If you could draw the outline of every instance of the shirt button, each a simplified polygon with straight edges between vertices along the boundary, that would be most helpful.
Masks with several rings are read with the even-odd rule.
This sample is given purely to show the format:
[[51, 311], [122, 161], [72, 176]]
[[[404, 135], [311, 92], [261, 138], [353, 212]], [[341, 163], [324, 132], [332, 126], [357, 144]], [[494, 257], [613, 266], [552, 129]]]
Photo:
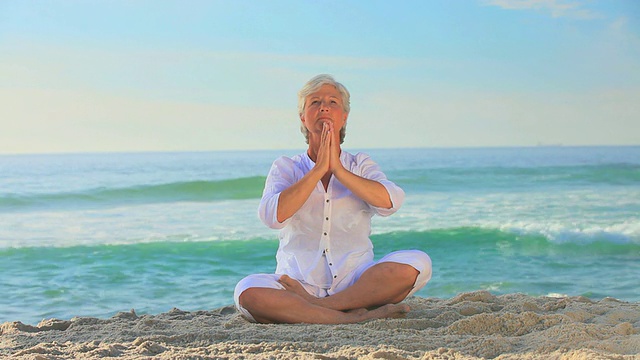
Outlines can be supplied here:
[[325, 231], [324, 233], [325, 237], [327, 234]]
[[334, 264], [330, 263], [328, 264], [331, 266]]
[[337, 275], [334, 275], [334, 279], [337, 278]]
[[330, 200], [328, 199], [327, 198], [326, 203], [329, 203]]
[[327, 222], [329, 219], [329, 217], [326, 217]]

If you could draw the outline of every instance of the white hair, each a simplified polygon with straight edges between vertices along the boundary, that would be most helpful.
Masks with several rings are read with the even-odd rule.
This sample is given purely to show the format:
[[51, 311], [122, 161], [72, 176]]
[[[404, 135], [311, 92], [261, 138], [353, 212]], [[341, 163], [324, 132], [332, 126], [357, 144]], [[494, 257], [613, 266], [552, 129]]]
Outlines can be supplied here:
[[[322, 74], [314, 77], [306, 83], [298, 93], [298, 112], [300, 117], [304, 113], [306, 100], [309, 95], [316, 92], [324, 85], [333, 85], [340, 93], [344, 111], [348, 114], [350, 111], [350, 94], [346, 87], [334, 79], [331, 75], [326, 74]], [[309, 142], [309, 135], [308, 130], [302, 122], [300, 129], [305, 137], [307, 145]], [[340, 130], [340, 143], [343, 143], [346, 133], [346, 122]]]

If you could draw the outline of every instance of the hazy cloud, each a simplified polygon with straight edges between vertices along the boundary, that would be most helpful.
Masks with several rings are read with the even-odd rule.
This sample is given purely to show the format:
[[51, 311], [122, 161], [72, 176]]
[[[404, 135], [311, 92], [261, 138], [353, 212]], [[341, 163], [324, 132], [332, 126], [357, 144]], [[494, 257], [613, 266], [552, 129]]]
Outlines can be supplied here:
[[487, 0], [483, 2], [490, 6], [496, 6], [510, 10], [536, 10], [549, 13], [553, 18], [564, 17], [568, 17], [582, 19], [592, 19], [598, 17], [598, 14], [588, 9], [585, 9], [582, 2], [576, 1], [550, 0]]

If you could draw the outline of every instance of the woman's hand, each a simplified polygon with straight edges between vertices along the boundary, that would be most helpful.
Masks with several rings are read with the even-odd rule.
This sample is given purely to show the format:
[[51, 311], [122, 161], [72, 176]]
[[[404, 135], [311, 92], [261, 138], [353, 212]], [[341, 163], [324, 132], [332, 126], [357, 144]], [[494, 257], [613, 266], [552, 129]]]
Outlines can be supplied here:
[[321, 141], [316, 161], [316, 166], [318, 170], [322, 170], [324, 174], [330, 173], [334, 174], [338, 171], [345, 170], [340, 160], [340, 148], [339, 133], [337, 133], [332, 122], [323, 122], [323, 129], [321, 137]]
[[339, 136], [340, 138], [339, 130], [336, 131], [333, 123], [329, 123], [330, 139], [331, 137], [330, 148], [330, 166], [329, 170], [334, 174], [339, 171], [344, 170], [344, 168], [340, 160], [340, 151], [341, 153], [340, 145], [340, 141]]
[[[321, 136], [321, 140], [317, 155], [316, 163], [315, 166], [322, 175], [324, 175], [331, 171], [334, 164], [332, 163], [335, 161], [333, 153], [335, 152], [334, 145], [335, 142], [333, 138], [333, 126], [331, 122], [324, 122]], [[338, 150], [339, 153], [339, 147]]]

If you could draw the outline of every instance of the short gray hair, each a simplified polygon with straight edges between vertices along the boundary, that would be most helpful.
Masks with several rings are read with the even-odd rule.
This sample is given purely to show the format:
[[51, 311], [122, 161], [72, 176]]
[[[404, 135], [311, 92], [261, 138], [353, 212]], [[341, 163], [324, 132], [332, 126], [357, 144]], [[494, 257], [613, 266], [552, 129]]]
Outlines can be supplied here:
[[[348, 114], [350, 111], [350, 94], [346, 87], [334, 79], [331, 75], [325, 74], [320, 74], [308, 81], [298, 93], [298, 112], [300, 117], [304, 113], [306, 97], [320, 89], [324, 85], [332, 85], [339, 91], [343, 105], [343, 110]], [[308, 131], [302, 123], [300, 129], [305, 137], [307, 145], [309, 142], [309, 136]], [[340, 130], [340, 143], [343, 143], [346, 133], [346, 123]]]

